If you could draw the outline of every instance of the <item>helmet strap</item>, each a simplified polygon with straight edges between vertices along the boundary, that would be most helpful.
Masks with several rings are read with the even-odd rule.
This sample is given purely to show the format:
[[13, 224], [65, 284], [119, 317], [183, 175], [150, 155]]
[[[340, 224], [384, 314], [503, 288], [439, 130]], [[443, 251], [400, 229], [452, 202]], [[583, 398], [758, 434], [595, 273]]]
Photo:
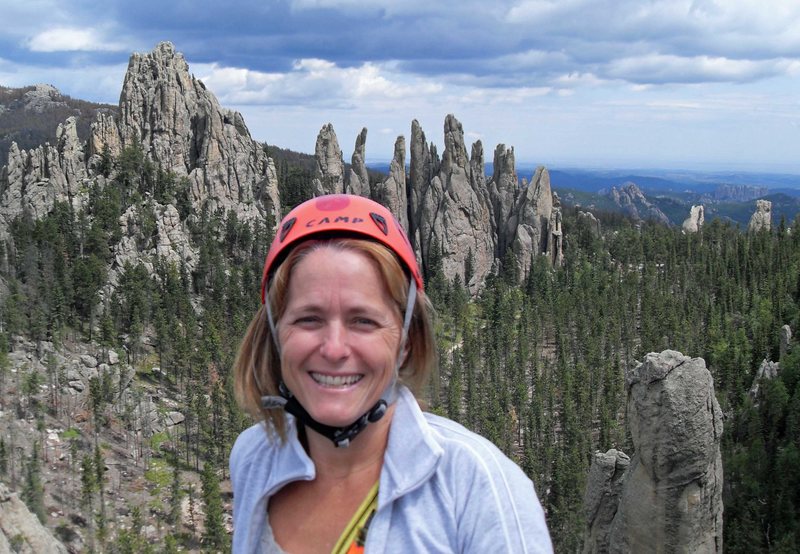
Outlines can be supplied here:
[[[412, 276], [410, 281], [402, 332], [397, 359], [393, 372], [392, 378], [378, 401], [366, 412], [350, 425], [342, 427], [329, 426], [314, 419], [300, 403], [282, 381], [279, 386], [279, 396], [267, 395], [261, 397], [261, 404], [264, 409], [283, 409], [294, 416], [305, 425], [331, 440], [337, 448], [349, 446], [350, 442], [371, 423], [378, 421], [384, 416], [390, 406], [396, 399], [396, 387], [399, 377], [399, 370], [404, 361], [405, 351], [417, 293], [416, 283]], [[280, 349], [277, 337], [276, 326], [273, 319], [268, 298], [265, 303], [267, 308], [266, 315], [276, 349], [280, 354]], [[254, 366], [254, 375], [257, 384], [262, 391], [256, 371]]]

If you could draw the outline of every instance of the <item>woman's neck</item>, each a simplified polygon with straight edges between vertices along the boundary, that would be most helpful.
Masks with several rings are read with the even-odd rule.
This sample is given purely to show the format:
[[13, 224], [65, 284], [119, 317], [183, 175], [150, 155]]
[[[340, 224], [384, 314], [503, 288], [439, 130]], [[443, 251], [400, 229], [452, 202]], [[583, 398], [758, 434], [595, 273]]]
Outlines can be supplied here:
[[384, 455], [388, 442], [389, 431], [395, 408], [393, 404], [380, 420], [369, 425], [351, 441], [348, 447], [336, 447], [331, 440], [306, 427], [305, 432], [306, 438], [305, 445], [308, 453], [315, 465], [318, 479], [341, 479], [370, 472], [379, 472], [383, 462]]

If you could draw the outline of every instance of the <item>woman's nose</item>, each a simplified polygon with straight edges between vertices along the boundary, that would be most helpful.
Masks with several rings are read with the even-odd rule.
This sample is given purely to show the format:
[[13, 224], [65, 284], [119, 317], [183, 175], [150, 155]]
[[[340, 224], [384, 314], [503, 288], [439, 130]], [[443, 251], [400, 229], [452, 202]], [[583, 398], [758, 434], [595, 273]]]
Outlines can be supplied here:
[[330, 323], [326, 328], [320, 350], [321, 354], [326, 358], [332, 360], [338, 360], [349, 355], [349, 347], [346, 327], [338, 323]]

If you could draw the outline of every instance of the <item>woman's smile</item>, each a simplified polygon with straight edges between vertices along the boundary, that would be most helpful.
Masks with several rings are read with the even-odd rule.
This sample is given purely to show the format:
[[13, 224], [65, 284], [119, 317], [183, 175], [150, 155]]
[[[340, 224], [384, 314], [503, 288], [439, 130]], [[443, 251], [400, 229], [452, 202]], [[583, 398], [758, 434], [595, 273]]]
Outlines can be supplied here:
[[343, 388], [348, 387], [357, 383], [363, 378], [363, 375], [332, 375], [314, 372], [308, 373], [315, 382], [323, 386], [333, 388]]

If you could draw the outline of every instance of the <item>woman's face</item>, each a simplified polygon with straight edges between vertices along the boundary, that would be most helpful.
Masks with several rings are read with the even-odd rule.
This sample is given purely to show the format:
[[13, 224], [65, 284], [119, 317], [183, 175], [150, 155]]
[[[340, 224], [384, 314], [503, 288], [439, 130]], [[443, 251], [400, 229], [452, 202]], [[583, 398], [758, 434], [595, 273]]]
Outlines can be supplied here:
[[378, 270], [370, 258], [358, 251], [323, 246], [310, 252], [296, 264], [289, 279], [286, 308], [278, 323], [278, 334], [281, 346], [282, 378], [289, 389], [315, 420], [328, 425], [342, 427], [352, 423], [376, 403], [391, 380], [397, 358], [402, 326], [400, 316], [380, 278]]

